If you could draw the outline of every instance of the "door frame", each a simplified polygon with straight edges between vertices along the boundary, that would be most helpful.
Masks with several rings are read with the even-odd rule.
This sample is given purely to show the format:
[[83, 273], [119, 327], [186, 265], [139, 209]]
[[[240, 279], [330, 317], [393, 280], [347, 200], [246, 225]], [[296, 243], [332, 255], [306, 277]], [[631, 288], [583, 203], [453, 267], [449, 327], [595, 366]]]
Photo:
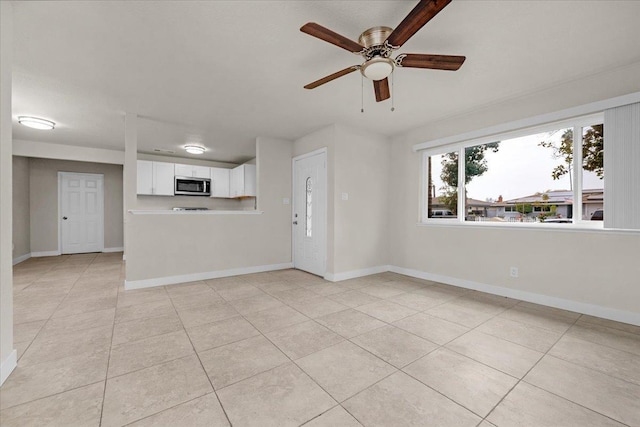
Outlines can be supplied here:
[[292, 187], [291, 210], [291, 234], [292, 264], [295, 270], [295, 256], [296, 252], [295, 237], [295, 227], [293, 223], [296, 203], [296, 187], [296, 161], [322, 154], [325, 162], [324, 175], [324, 185], [326, 193], [324, 211], [325, 224], [324, 225], [325, 234], [324, 239], [324, 272], [322, 276], [324, 279], [327, 274], [328, 248], [328, 204], [329, 200], [328, 177], [328, 151], [327, 146], [304, 154], [296, 156], [292, 158]]
[[104, 236], [105, 222], [104, 185], [104, 174], [98, 173], [70, 172], [64, 172], [58, 171], [58, 207], [57, 211], [58, 223], [58, 254], [62, 255], [62, 214], [61, 216], [62, 208], [62, 182], [64, 176], [73, 175], [83, 175], [98, 178], [101, 182], [101, 188], [99, 196], [102, 208], [100, 217], [101, 219], [102, 226], [100, 234], [100, 238], [101, 248], [99, 252], [104, 252]]

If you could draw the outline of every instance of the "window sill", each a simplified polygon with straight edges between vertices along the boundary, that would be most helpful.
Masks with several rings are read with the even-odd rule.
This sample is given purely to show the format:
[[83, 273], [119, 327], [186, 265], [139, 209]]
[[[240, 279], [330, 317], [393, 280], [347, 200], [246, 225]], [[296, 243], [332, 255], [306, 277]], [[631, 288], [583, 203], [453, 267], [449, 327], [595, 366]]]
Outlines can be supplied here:
[[530, 223], [507, 223], [477, 222], [473, 221], [461, 222], [457, 220], [433, 220], [425, 222], [419, 222], [415, 225], [422, 227], [454, 227], [484, 229], [504, 229], [558, 231], [561, 232], [577, 232], [582, 233], [586, 232], [612, 234], [640, 234], [640, 230], [626, 229], [606, 229], [601, 222], [594, 224], [586, 221], [578, 224]]

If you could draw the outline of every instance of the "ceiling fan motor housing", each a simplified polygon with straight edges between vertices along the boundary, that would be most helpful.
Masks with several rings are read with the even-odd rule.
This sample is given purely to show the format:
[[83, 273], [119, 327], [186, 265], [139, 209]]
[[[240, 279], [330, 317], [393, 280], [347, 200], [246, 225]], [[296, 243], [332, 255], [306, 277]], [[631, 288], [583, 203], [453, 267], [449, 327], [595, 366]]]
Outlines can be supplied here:
[[367, 48], [372, 46], [379, 45], [383, 45], [385, 41], [392, 32], [393, 30], [392, 28], [384, 26], [377, 26], [366, 30], [360, 35], [358, 40], [361, 45]]
[[375, 26], [363, 32], [358, 39], [360, 45], [365, 46], [362, 53], [366, 60], [376, 57], [388, 58], [391, 54], [392, 50], [385, 42], [389, 35], [392, 33], [393, 29], [385, 26]]

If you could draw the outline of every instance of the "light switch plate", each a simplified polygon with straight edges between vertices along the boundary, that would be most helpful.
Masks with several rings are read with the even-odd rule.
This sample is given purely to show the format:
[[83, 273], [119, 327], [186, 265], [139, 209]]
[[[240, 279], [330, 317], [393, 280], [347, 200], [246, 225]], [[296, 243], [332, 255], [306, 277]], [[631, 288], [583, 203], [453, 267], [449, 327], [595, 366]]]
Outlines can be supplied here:
[[341, 195], [341, 199], [344, 201], [347, 201], [349, 197], [348, 193], [344, 193], [344, 191]]
[[288, 198], [283, 198], [283, 205], [289, 205], [290, 203], [290, 199]]

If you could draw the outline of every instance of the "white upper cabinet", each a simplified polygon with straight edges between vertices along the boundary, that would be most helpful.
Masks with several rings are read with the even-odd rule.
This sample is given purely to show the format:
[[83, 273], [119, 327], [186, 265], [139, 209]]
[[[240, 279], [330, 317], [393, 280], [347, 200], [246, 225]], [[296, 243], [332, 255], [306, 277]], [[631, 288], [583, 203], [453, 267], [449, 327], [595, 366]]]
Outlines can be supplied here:
[[230, 175], [230, 197], [234, 198], [243, 197], [256, 197], [256, 165], [248, 164], [244, 164], [232, 169]]
[[137, 160], [137, 194], [142, 195], [153, 195], [153, 167], [152, 169], [153, 162], [151, 161]]
[[210, 178], [210, 170], [211, 168], [207, 166], [193, 166], [193, 177], [202, 178]]
[[139, 160], [137, 162], [137, 195], [155, 195], [174, 196], [174, 163], [168, 163]]
[[210, 168], [211, 176], [211, 197], [224, 198], [230, 198], [230, 174], [231, 170], [224, 168], [217, 168], [214, 167]]
[[153, 194], [155, 195], [174, 196], [174, 168], [172, 163], [153, 162], [153, 184], [154, 190]]
[[191, 177], [204, 178], [210, 178], [210, 168], [206, 166], [200, 166], [180, 164], [175, 164], [175, 176]]

